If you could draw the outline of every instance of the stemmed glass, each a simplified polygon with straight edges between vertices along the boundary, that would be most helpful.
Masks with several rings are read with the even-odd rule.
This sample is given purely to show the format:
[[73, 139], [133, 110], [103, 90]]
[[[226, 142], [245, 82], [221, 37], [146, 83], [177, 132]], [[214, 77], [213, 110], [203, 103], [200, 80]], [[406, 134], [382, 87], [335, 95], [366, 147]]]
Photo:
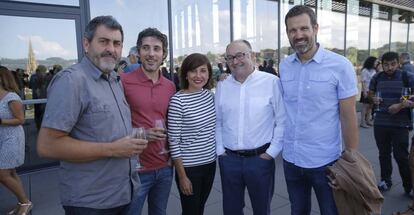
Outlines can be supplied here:
[[[379, 100], [381, 99], [381, 92], [380, 91], [376, 91], [375, 93], [375, 97]], [[380, 111], [380, 103], [379, 105], [380, 102], [377, 104], [376, 105], [375, 111], [378, 112]]]
[[[133, 138], [146, 140], [146, 133], [145, 128], [141, 127], [137, 127], [139, 128], [132, 128], [132, 132], [131, 137]], [[139, 159], [139, 155], [134, 156], [132, 157], [135, 158], [136, 162], [135, 168], [136, 170], [140, 170], [144, 169], [144, 166], [142, 166]]]
[[401, 96], [402, 94], [402, 99], [404, 100], [408, 100], [411, 93], [411, 91], [410, 93], [411, 89], [407, 87], [403, 87], [402, 89]]
[[[165, 132], [166, 130], [166, 128], [165, 123], [163, 119], [156, 119], [154, 123], [155, 128], [164, 129]], [[165, 147], [166, 147], [166, 141], [164, 140], [162, 140], [160, 141], [161, 145], [161, 149], [159, 153], [160, 154], [165, 154], [169, 152]]]

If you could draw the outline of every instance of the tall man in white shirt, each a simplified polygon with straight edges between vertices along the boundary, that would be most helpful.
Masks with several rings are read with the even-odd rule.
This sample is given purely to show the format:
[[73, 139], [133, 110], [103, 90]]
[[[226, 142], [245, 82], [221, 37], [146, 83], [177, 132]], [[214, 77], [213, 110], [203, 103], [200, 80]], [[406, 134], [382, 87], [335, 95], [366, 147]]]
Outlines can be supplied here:
[[281, 95], [281, 85], [279, 80], [276, 76], [256, 70], [254, 66], [254, 57], [250, 43], [245, 40], [237, 40], [230, 43], [226, 49], [226, 60], [231, 69], [232, 73], [226, 80], [219, 82], [215, 96], [217, 119], [216, 138], [223, 193], [223, 211], [225, 215], [236, 215], [243, 214], [245, 188], [247, 187], [253, 208], [254, 214], [270, 214], [270, 205], [274, 189], [274, 182], [275, 166], [274, 159], [282, 149], [282, 141], [285, 119], [285, 111]]

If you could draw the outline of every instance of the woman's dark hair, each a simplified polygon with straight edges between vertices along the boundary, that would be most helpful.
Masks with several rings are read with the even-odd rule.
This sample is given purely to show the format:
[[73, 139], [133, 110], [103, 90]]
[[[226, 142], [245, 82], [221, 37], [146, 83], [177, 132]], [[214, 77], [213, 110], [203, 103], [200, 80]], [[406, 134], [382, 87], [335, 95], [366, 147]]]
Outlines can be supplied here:
[[194, 53], [189, 55], [183, 60], [182, 66], [181, 64], [180, 81], [181, 89], [188, 89], [189, 85], [189, 83], [187, 79], [187, 73], [203, 65], [207, 65], [209, 75], [208, 80], [205, 86], [202, 86], [207, 89], [211, 89], [212, 87], [212, 67], [210, 62], [206, 56], [202, 54], [198, 53]]
[[18, 93], [19, 91], [18, 87], [11, 71], [7, 70], [9, 69], [3, 66], [0, 66], [0, 84], [3, 89], [9, 92], [14, 92]]
[[363, 68], [370, 69], [375, 69], [375, 63], [377, 60], [377, 58], [373, 56], [369, 56], [371, 57], [368, 57], [365, 61], [363, 65]]

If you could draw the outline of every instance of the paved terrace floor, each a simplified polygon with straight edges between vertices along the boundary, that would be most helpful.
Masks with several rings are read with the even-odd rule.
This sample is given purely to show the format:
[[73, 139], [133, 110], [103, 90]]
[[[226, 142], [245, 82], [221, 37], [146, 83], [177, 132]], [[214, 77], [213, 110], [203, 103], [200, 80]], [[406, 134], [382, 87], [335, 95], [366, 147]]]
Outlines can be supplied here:
[[[57, 215], [64, 214], [59, 202], [58, 179], [57, 167], [45, 170], [21, 175], [27, 193], [35, 205], [31, 215]], [[271, 206], [272, 214], [279, 215], [290, 215], [290, 207], [282, 165], [280, 156], [276, 159], [275, 190]], [[390, 215], [393, 211], [405, 209], [411, 200], [403, 195], [403, 190], [395, 161], [394, 163], [393, 180], [394, 185], [390, 191], [384, 194], [385, 198], [381, 214]], [[372, 164], [378, 181], [379, 175], [380, 172], [378, 158], [378, 152], [373, 135], [373, 129], [360, 128], [360, 150]], [[217, 215], [222, 214], [222, 202], [221, 183], [218, 168], [213, 187], [206, 206], [205, 211], [205, 215]], [[16, 201], [11, 193], [0, 185], [0, 215], [4, 214], [15, 205]], [[179, 215], [181, 210], [179, 195], [174, 181], [170, 194], [168, 206], [168, 215]], [[244, 212], [248, 215], [253, 214], [248, 195], [246, 191], [245, 199], [246, 205]], [[316, 199], [313, 193], [312, 202], [312, 215], [320, 214]], [[145, 209], [143, 214], [147, 214], [146, 205]]]

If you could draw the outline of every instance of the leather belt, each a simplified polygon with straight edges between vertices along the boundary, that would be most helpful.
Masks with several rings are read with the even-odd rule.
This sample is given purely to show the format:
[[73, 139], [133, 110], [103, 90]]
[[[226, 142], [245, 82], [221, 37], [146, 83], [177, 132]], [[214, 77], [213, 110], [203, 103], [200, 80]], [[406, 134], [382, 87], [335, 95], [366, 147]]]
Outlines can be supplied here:
[[264, 144], [264, 145], [254, 149], [244, 150], [231, 150], [227, 148], [225, 148], [226, 152], [227, 153], [231, 154], [235, 154], [242, 157], [251, 157], [259, 155], [266, 152], [267, 149], [270, 145], [270, 143], [269, 143]]

